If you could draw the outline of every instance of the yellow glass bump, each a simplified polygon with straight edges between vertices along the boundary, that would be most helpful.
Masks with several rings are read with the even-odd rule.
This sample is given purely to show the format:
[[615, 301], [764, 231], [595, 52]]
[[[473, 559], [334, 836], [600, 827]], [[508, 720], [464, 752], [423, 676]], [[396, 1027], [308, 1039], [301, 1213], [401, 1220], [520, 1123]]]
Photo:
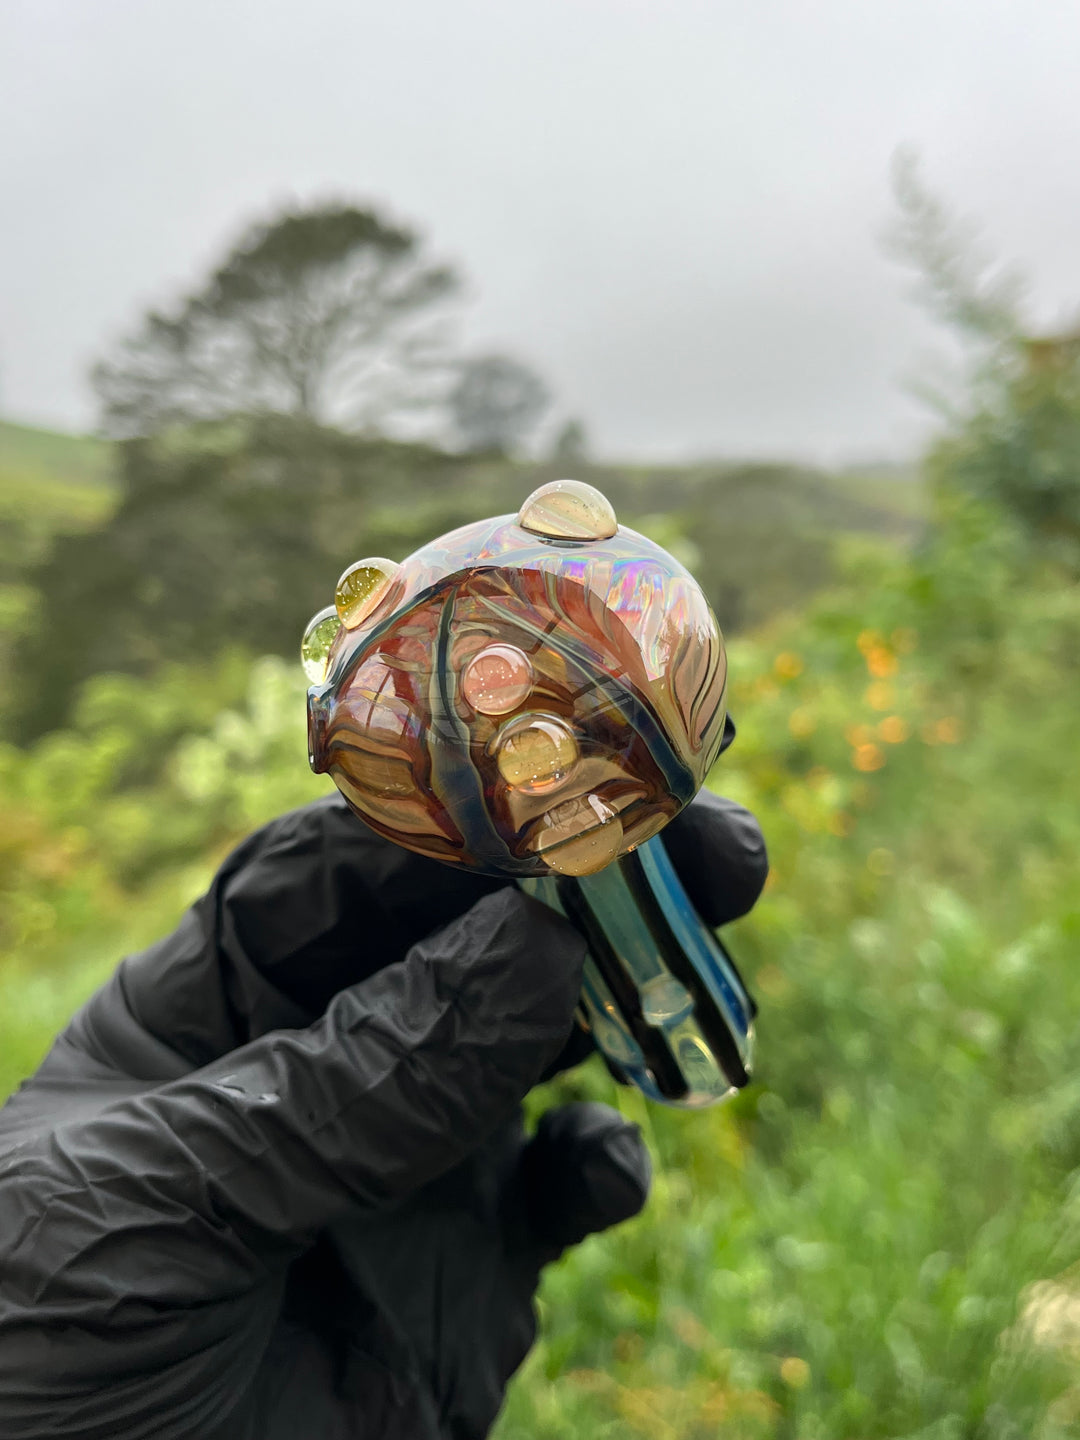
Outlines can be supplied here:
[[336, 606], [328, 606], [318, 612], [307, 625], [301, 641], [300, 656], [303, 669], [311, 684], [321, 684], [326, 676], [329, 652], [340, 627], [340, 620]]
[[570, 479], [552, 481], [538, 488], [525, 500], [518, 514], [517, 523], [526, 530], [545, 538], [584, 541], [611, 538], [618, 528], [613, 506], [601, 492], [588, 484]]
[[570, 876], [581, 876], [594, 873], [612, 862], [623, 850], [624, 831], [618, 814], [596, 794], [571, 799], [550, 809], [544, 816], [544, 826], [535, 842], [537, 852], [554, 872]]
[[528, 793], [543, 793], [564, 783], [578, 760], [579, 753], [578, 744], [569, 728], [557, 717], [534, 714], [526, 714], [504, 726], [496, 740], [496, 761], [501, 775], [507, 784]]
[[373, 611], [400, 567], [397, 562], [381, 557], [370, 557], [354, 563], [340, 576], [335, 593], [335, 607], [341, 622], [348, 629], [356, 628]]

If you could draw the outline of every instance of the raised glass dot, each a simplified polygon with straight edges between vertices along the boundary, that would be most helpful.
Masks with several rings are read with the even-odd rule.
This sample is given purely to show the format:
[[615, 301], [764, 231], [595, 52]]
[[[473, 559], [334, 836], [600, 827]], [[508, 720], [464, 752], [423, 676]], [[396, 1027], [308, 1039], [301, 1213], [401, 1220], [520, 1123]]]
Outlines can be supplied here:
[[532, 666], [527, 656], [515, 646], [503, 644], [493, 644], [484, 648], [469, 661], [462, 674], [462, 692], [467, 703], [477, 712], [491, 716], [507, 714], [520, 706], [532, 691], [534, 680]]
[[520, 717], [502, 728], [497, 741], [496, 760], [500, 773], [507, 784], [527, 793], [543, 793], [564, 783], [578, 760], [579, 750], [573, 734], [564, 723], [557, 718], [532, 714]]
[[341, 624], [336, 607], [328, 606], [317, 613], [308, 624], [302, 637], [300, 655], [304, 671], [311, 684], [321, 684], [326, 675], [329, 653]]
[[618, 814], [597, 795], [591, 794], [572, 799], [554, 807], [544, 815], [544, 823], [536, 842], [536, 849], [548, 866], [557, 873], [572, 876], [592, 874], [608, 865], [620, 854], [623, 847], [623, 828]]
[[730, 1088], [727, 1083], [713, 1053], [703, 1039], [694, 1035], [684, 1035], [679, 1039], [676, 1049], [677, 1060], [690, 1090], [710, 1094], [723, 1094]]
[[381, 557], [369, 557], [350, 566], [338, 580], [335, 595], [335, 607], [341, 623], [349, 629], [355, 628], [373, 612], [400, 567], [397, 562]]
[[585, 541], [609, 538], [615, 534], [618, 527], [613, 507], [600, 491], [583, 482], [566, 479], [550, 482], [540, 487], [529, 496], [521, 507], [517, 519], [521, 527], [544, 538]]
[[641, 1052], [632, 1039], [628, 1036], [620, 1022], [594, 1014], [591, 1021], [592, 1029], [597, 1042], [607, 1056], [617, 1062], [641, 1064]]
[[693, 1007], [693, 996], [675, 977], [668, 974], [660, 974], [640, 987], [642, 1015], [647, 1024], [659, 1027], [680, 1020], [690, 1013]]

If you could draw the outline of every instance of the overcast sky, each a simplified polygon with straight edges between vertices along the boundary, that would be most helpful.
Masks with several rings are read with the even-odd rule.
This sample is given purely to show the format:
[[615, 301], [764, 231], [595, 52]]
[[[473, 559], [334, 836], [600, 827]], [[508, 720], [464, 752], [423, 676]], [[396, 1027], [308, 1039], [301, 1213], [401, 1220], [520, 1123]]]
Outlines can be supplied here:
[[582, 415], [598, 453], [631, 458], [767, 455], [834, 461], [911, 454], [929, 421], [903, 388], [936, 339], [909, 299], [907, 278], [883, 254], [879, 238], [890, 214], [889, 157], [902, 142], [919, 147], [928, 181], [960, 210], [981, 220], [987, 246], [1028, 272], [1037, 322], [1063, 323], [1080, 303], [1080, 5], [1038, 0], [410, 0], [0, 0], [0, 407], [6, 415], [75, 429], [94, 423], [85, 373], [92, 355], [152, 301], [163, 302], [206, 272], [246, 220], [289, 198], [338, 194], [377, 202], [416, 226], [470, 278], [469, 342], [517, 352], [545, 374], [564, 412]]

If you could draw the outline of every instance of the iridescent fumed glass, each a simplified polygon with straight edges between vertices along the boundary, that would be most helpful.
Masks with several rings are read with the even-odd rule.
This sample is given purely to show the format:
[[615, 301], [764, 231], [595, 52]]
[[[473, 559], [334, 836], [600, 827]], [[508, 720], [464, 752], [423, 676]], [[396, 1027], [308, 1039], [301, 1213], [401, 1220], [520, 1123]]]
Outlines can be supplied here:
[[698, 583], [669, 553], [618, 523], [605, 496], [578, 481], [556, 481], [535, 491], [518, 512], [462, 527], [432, 542], [399, 564], [374, 556], [351, 566], [339, 580], [334, 605], [314, 616], [301, 645], [309, 680], [309, 743], [312, 768], [330, 774], [355, 813], [380, 834], [429, 858], [517, 880], [580, 925], [590, 945], [582, 1015], [613, 1067], [653, 1097], [682, 1105], [709, 1103], [745, 1081], [752, 1007], [726, 954], [694, 912], [655, 836], [696, 794], [721, 748], [725, 727], [726, 656], [719, 628]]

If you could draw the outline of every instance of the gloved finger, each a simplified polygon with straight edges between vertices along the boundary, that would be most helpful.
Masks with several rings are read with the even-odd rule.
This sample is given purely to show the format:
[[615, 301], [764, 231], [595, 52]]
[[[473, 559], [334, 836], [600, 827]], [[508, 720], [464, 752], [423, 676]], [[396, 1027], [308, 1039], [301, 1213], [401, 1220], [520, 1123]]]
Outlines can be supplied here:
[[[266, 1283], [337, 1218], [393, 1205], [458, 1162], [508, 1118], [566, 1038], [581, 981], [583, 943], [567, 921], [510, 887], [482, 900], [461, 919], [412, 949], [404, 962], [338, 994], [324, 1018], [306, 1031], [275, 1033], [192, 1075], [111, 1104], [93, 1118], [23, 1136], [0, 1172], [0, 1270], [6, 1278], [0, 1311], [0, 1387], [16, 1384], [19, 1364], [54, 1365], [68, 1319], [119, 1343], [109, 1362], [99, 1346], [87, 1347], [88, 1364], [98, 1372], [112, 1362], [129, 1376], [160, 1352], [163, 1328], [194, 1333], [180, 1321], [195, 1307], [236, 1297]], [[70, 1356], [62, 1360], [66, 1383], [91, 1390], [108, 1384], [109, 1374], [74, 1375]], [[25, 1349], [14, 1340], [31, 1315], [34, 1323]]]
[[378, 836], [353, 815], [337, 793], [285, 815], [251, 835], [222, 864], [206, 896], [188, 911], [175, 931], [142, 953], [129, 957], [74, 1021], [68, 1037], [73, 1045], [101, 1064], [144, 1080], [167, 1080], [204, 1065], [261, 1035], [280, 1028], [302, 1028], [314, 1021], [340, 990], [402, 959], [411, 946], [468, 911], [482, 897], [505, 887], [505, 882], [472, 874], [414, 855]]
[[762, 892], [768, 873], [768, 860], [763, 836], [754, 816], [743, 807], [710, 791], [702, 791], [663, 831], [661, 837], [666, 850], [695, 907], [706, 922], [717, 927], [748, 913]]
[[651, 1183], [651, 1161], [638, 1128], [605, 1104], [586, 1102], [560, 1107], [546, 1113], [521, 1157], [523, 1193], [531, 1230], [542, 1248], [557, 1253], [568, 1246], [637, 1214], [645, 1204]]
[[566, 1247], [639, 1211], [647, 1193], [651, 1166], [637, 1129], [604, 1104], [575, 1104], [548, 1112], [530, 1140], [515, 1123], [507, 1126], [456, 1169], [443, 1175], [404, 1203], [367, 1221], [347, 1221], [328, 1232], [337, 1256], [359, 1292], [373, 1299], [393, 1334], [406, 1337], [421, 1376], [430, 1376], [449, 1435], [479, 1437], [487, 1433], [501, 1402], [506, 1383], [531, 1346], [535, 1332], [534, 1294], [542, 1267]]
[[583, 1027], [576, 1019], [574, 1026], [563, 1048], [540, 1077], [540, 1082], [545, 1083], [564, 1071], [575, 1067], [596, 1054], [596, 1046], [591, 1032]]

